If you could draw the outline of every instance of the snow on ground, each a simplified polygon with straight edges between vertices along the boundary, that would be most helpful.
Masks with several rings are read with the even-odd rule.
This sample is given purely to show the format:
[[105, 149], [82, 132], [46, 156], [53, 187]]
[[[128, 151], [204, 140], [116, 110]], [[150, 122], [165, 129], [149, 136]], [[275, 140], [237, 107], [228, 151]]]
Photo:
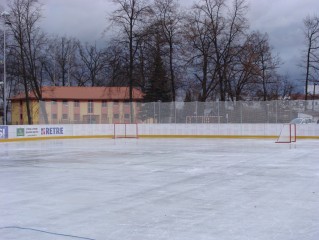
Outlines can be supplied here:
[[276, 144], [270, 140], [175, 139], [98, 139], [62, 140], [8, 143], [0, 143], [0, 240], [64, 240], [68, 239], [109, 240], [207, 240], [319, 240], [319, 142], [307, 140], [299, 141], [295, 144]]

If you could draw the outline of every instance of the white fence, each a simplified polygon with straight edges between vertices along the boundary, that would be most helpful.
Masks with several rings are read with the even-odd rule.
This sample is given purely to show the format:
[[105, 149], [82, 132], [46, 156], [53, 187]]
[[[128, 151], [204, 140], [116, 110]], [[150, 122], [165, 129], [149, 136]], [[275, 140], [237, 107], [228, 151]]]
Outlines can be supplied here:
[[222, 102], [218, 101], [212, 102], [162, 102], [140, 103], [132, 103], [134, 108], [130, 109], [130, 103], [120, 102], [96, 102], [89, 104], [89, 101], [75, 102], [69, 101], [47, 102], [41, 102], [41, 106], [39, 113], [40, 124], [101, 124], [124, 123], [133, 123], [164, 124], [174, 123], [178, 124], [185, 123], [193, 124], [204, 123], [217, 123], [221, 124], [236, 123], [287, 123], [301, 114], [311, 117], [316, 123], [319, 119], [319, 100], [307, 101], [283, 101], [252, 101]]

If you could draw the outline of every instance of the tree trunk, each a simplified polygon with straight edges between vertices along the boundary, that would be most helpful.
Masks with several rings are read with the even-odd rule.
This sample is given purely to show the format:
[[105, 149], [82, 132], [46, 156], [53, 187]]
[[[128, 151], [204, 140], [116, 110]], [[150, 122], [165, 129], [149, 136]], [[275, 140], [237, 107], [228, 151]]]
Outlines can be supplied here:
[[171, 88], [172, 96], [172, 100], [174, 103], [176, 99], [175, 82], [175, 77], [173, 65], [173, 49], [172, 42], [170, 42], [170, 57], [169, 55], [170, 61], [170, 68], [171, 82], [171, 86], [172, 90]]

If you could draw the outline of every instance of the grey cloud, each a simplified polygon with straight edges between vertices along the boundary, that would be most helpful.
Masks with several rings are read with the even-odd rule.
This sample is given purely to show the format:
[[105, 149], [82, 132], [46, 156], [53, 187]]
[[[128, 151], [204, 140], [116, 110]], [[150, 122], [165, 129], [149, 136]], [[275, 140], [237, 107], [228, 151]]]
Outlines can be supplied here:
[[[296, 66], [300, 60], [301, 53], [300, 52], [303, 46], [303, 38], [302, 34], [303, 20], [306, 16], [314, 14], [315, 10], [319, 9], [319, 0], [279, 0], [275, 1], [265, 0], [247, 0], [249, 7], [248, 17], [250, 22], [251, 30], [257, 30], [263, 33], [267, 32], [269, 36], [271, 44], [274, 48], [275, 52], [279, 53], [284, 63], [281, 72], [296, 72]], [[95, 41], [101, 39], [102, 33], [108, 24], [106, 19], [107, 15], [115, 8], [110, 0], [44, 0], [44, 14], [43, 26], [47, 32], [62, 35], [73, 36], [81, 39], [85, 41]], [[180, 0], [180, 6], [191, 6], [195, 0]]]

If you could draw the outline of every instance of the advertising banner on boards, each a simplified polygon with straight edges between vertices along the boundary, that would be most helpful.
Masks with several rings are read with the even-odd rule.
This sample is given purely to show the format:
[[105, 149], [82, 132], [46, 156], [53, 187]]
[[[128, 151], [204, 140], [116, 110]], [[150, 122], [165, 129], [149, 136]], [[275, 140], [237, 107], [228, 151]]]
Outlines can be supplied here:
[[38, 127], [34, 127], [30, 126], [32, 127], [20, 127], [16, 129], [16, 136], [19, 137], [35, 137], [40, 136], [40, 132]]
[[8, 139], [8, 126], [0, 126], [0, 139]]
[[41, 135], [44, 136], [44, 135], [47, 136], [51, 136], [58, 135], [63, 136], [64, 134], [64, 127], [44, 127], [42, 128], [41, 129]]

